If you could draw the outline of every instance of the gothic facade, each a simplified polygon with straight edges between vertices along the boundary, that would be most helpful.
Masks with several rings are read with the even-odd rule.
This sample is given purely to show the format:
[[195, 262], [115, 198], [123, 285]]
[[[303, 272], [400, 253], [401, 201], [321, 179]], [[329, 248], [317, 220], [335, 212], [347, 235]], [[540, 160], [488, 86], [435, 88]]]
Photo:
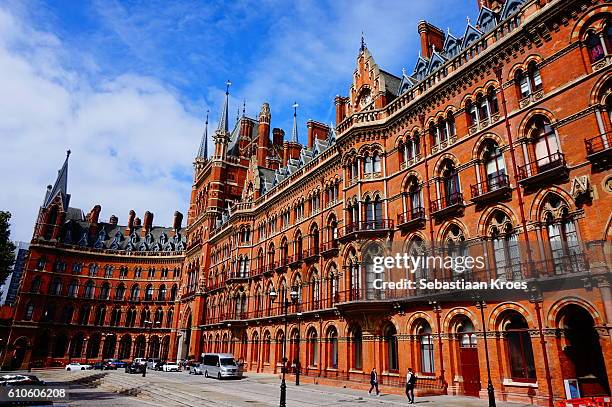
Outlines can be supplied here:
[[[231, 130], [228, 121], [228, 91], [209, 157], [206, 131], [194, 163], [194, 178], [186, 229], [176, 213], [173, 228], [152, 227], [152, 214], [146, 213], [143, 225], [131, 214], [127, 226], [98, 222], [99, 206], [85, 216], [69, 207], [61, 176], [49, 191], [39, 217], [9, 343], [18, 363], [40, 359], [124, 357], [152, 354], [173, 358], [197, 357], [203, 352], [230, 351], [252, 372], [280, 372], [285, 352], [290, 371], [299, 366], [304, 381], [360, 387], [369, 381], [369, 369], [377, 367], [383, 388], [400, 392], [409, 366], [418, 374], [417, 394], [459, 394], [486, 397], [489, 377], [498, 399], [546, 405], [565, 397], [564, 379], [577, 379], [583, 395], [611, 394], [612, 370], [610, 243], [612, 236], [612, 148], [612, 5], [596, 0], [509, 0], [479, 2], [480, 15], [456, 36], [424, 21], [417, 26], [422, 48], [413, 71], [395, 75], [380, 68], [362, 39], [348, 96], [335, 97], [336, 125], [308, 121], [305, 146], [299, 143], [296, 120], [290, 138], [272, 124], [272, 108], [265, 102], [257, 118], [242, 116]], [[463, 280], [525, 282], [527, 289], [510, 291], [500, 296], [429, 289], [373, 290], [374, 280], [417, 279], [458, 280], [455, 271], [444, 267], [423, 268], [407, 275], [373, 273], [373, 257], [398, 252], [417, 254], [443, 252], [456, 257], [468, 252], [485, 255], [485, 268]], [[77, 280], [78, 295], [70, 288], [71, 279]], [[99, 307], [107, 313], [98, 319]]]

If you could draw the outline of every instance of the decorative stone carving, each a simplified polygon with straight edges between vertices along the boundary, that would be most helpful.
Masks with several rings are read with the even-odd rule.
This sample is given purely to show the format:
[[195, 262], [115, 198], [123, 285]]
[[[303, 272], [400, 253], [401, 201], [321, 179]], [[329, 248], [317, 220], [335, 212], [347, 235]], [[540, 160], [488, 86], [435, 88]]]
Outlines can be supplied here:
[[575, 200], [577, 201], [581, 199], [587, 199], [591, 198], [592, 190], [590, 185], [590, 181], [588, 175], [584, 175], [582, 176], [577, 176], [572, 179], [570, 193]]

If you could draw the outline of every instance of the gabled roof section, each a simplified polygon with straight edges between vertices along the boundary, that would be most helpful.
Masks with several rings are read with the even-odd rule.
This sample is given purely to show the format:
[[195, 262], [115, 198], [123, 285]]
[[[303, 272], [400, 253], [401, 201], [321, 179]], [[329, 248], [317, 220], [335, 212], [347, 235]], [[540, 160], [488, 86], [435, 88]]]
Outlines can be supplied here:
[[500, 14], [501, 15], [501, 19], [504, 20], [512, 15], [518, 11], [523, 4], [525, 0], [507, 0], [504, 4]]
[[46, 195], [43, 207], [47, 208], [49, 204], [54, 200], [56, 196], [60, 196], [64, 210], [69, 209], [70, 194], [67, 193], [68, 162], [71, 152], [69, 149], [66, 154], [66, 158], [64, 163], [60, 170], [58, 171], [58, 175], [54, 185], [50, 191]]
[[427, 71], [428, 63], [429, 65], [429, 60], [419, 55], [413, 72], [413, 76], [418, 80], [422, 80], [425, 76]]
[[444, 64], [445, 63], [447, 59], [436, 50], [435, 49], [429, 61], [429, 64], [427, 72], [430, 73], [434, 71]]
[[465, 33], [463, 37], [462, 46], [463, 49], [467, 48], [468, 46], [482, 36], [483, 34], [481, 31], [476, 28], [470, 23], [468, 23]]
[[384, 70], [380, 69], [380, 73], [384, 80], [385, 87], [385, 91], [390, 94], [394, 96], [399, 96], [397, 91], [399, 87], [399, 83], [400, 83], [402, 79]]
[[493, 11], [485, 6], [482, 6], [480, 10], [479, 15], [477, 21], [477, 27], [479, 27], [481, 31], [485, 33], [490, 31], [498, 24], [499, 18], [497, 14]]
[[398, 94], [402, 94], [404, 93], [417, 83], [417, 80], [413, 77], [406, 74], [406, 73], [404, 69], [398, 91]]
[[444, 53], [446, 54], [447, 58], [451, 59], [458, 54], [461, 48], [461, 43], [462, 43], [461, 39], [456, 38], [453, 34], [448, 31], [445, 40], [443, 48]]

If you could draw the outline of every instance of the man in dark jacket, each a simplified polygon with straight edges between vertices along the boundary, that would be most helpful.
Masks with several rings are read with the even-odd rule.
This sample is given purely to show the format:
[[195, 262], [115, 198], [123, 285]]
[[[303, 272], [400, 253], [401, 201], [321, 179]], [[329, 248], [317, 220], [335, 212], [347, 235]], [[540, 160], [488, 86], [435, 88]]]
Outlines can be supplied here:
[[378, 378], [376, 370], [376, 368], [372, 368], [370, 375], [370, 381], [371, 387], [368, 392], [371, 395], [372, 390], [375, 388], [376, 390], [376, 395], [380, 397], [380, 394], [378, 386]]
[[410, 369], [409, 367], [408, 372], [406, 378], [406, 394], [408, 398], [408, 400], [410, 404], [414, 404], [414, 389], [416, 382], [416, 376], [411, 367]]

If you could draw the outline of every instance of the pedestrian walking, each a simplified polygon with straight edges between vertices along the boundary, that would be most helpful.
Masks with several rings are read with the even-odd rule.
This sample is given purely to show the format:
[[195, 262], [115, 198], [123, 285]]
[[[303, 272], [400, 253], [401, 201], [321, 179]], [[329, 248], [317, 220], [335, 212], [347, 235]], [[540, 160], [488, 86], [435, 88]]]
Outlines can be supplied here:
[[370, 379], [371, 387], [368, 392], [371, 395], [372, 390], [375, 388], [376, 390], [376, 395], [380, 397], [380, 394], [378, 386], [378, 376], [376, 370], [376, 368], [372, 368], [370, 375]]
[[414, 389], [416, 382], [416, 376], [412, 369], [413, 368], [408, 368], [408, 370], [406, 378], [406, 394], [408, 398], [408, 400], [410, 404], [414, 404]]

